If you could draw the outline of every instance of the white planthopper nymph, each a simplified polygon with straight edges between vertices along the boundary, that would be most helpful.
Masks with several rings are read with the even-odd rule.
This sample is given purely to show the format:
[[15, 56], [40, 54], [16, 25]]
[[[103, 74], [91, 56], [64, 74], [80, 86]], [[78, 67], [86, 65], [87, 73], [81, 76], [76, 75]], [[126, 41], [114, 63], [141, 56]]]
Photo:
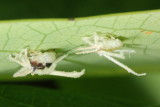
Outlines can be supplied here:
[[80, 72], [75, 71], [71, 72], [57, 71], [55, 69], [57, 65], [57, 63], [61, 61], [66, 57], [68, 56], [68, 53], [63, 55], [58, 58], [56, 58], [56, 53], [52, 51], [48, 52], [32, 51], [28, 50], [28, 48], [24, 49], [18, 54], [8, 56], [10, 60], [17, 63], [21, 65], [22, 67], [19, 71], [14, 74], [13, 77], [21, 77], [25, 76], [29, 74], [34, 75], [34, 74], [43, 75], [51, 75], [62, 76], [66, 77], [77, 78], [83, 75], [85, 71], [84, 69]]
[[95, 32], [94, 34], [87, 37], [83, 37], [82, 40], [88, 45], [90, 46], [86, 47], [81, 47], [76, 49], [76, 51], [79, 51], [75, 53], [78, 54], [83, 54], [92, 53], [96, 53], [101, 56], [103, 56], [116, 64], [122, 67], [123, 68], [129, 72], [127, 73], [135, 74], [133, 75], [139, 76], [143, 76], [147, 74], [145, 73], [137, 73], [135, 72], [131, 69], [125, 65], [113, 58], [114, 57], [122, 59], [126, 59], [125, 58], [124, 54], [127, 53], [135, 53], [135, 51], [133, 50], [120, 50], [119, 48], [123, 47], [123, 45], [122, 41], [116, 38], [111, 34], [107, 33]]

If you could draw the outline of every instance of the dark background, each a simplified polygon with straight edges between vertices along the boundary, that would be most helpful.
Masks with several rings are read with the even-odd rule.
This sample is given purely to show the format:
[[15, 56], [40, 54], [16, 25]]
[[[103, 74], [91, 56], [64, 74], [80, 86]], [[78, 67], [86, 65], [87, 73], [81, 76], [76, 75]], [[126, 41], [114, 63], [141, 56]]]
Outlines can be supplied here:
[[150, 10], [155, 9], [159, 9], [160, 7], [160, 0], [42, 0], [0, 0], [0, 20], [17, 19], [36, 18], [68, 18], [79, 17], [90, 16], [106, 14], [113, 13], [127, 12], [134, 11]]

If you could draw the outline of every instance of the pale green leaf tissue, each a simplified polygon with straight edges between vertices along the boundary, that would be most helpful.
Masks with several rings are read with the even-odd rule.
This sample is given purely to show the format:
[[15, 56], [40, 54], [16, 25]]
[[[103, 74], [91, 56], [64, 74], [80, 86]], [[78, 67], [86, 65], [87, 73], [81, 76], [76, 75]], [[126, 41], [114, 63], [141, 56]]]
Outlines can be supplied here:
[[[156, 11], [150, 11], [127, 13], [98, 16], [97, 17], [75, 18], [74, 20], [64, 19], [41, 19], [25, 20], [3, 21], [0, 22], [0, 75], [6, 74], [10, 74], [10, 78], [12, 78], [12, 74], [18, 70], [21, 67], [15, 63], [8, 60], [8, 55], [15, 52], [19, 52], [26, 47], [28, 47], [33, 50], [59, 49], [64, 51], [73, 49], [79, 46], [83, 45], [82, 37], [97, 31], [102, 32], [111, 33], [117, 35], [122, 40], [124, 44], [123, 48], [132, 49], [138, 53], [131, 54], [130, 58], [126, 56], [126, 60], [122, 60], [122, 62], [134, 69], [137, 72], [142, 72], [146, 71], [148, 73], [154, 69], [154, 71], [158, 71], [159, 67], [160, 51], [160, 10]], [[94, 54], [89, 54], [87, 55], [72, 55], [69, 57], [59, 65], [61, 70], [65, 70], [65, 68], [63, 65], [70, 67], [66, 69], [72, 69], [76, 70], [77, 69], [86, 68], [86, 76], [98, 76], [121, 75], [130, 75], [126, 71], [106, 59]], [[1, 79], [5, 79], [4, 75]]]

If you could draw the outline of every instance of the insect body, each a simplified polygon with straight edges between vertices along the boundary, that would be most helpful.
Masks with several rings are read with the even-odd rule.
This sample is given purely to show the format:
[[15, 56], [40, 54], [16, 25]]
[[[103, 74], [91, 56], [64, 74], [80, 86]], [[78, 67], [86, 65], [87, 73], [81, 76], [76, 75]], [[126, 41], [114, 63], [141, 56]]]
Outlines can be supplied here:
[[83, 75], [85, 70], [84, 69], [80, 72], [75, 71], [71, 72], [57, 71], [55, 69], [57, 65], [57, 63], [64, 59], [64, 58], [68, 56], [68, 54], [66, 54], [58, 58], [56, 58], [56, 53], [54, 52], [44, 52], [44, 53], [37, 51], [30, 51], [26, 48], [27, 49], [23, 49], [19, 54], [11, 55], [9, 57], [10, 60], [15, 62], [21, 65], [22, 67], [19, 71], [14, 74], [13, 77], [20, 77], [25, 76], [29, 74], [33, 75], [37, 74], [40, 75], [54, 75], [68, 77], [77, 78]]
[[41, 63], [32, 61], [31, 64], [32, 68], [33, 66], [33, 71], [35, 71], [37, 69], [44, 69], [45, 67], [46, 66]]
[[142, 73], [140, 74], [135, 72], [131, 69], [125, 65], [113, 58], [114, 57], [118, 58], [125, 59], [125, 58], [124, 54], [127, 53], [135, 53], [135, 51], [133, 50], [119, 50], [123, 45], [122, 41], [119, 41], [121, 40], [115, 38], [110, 34], [96, 32], [96, 34], [95, 32], [92, 36], [88, 37], [85, 37], [82, 39], [85, 43], [89, 45], [88, 47], [81, 47], [75, 50], [80, 52], [76, 52], [76, 54], [80, 54], [95, 53], [99, 54], [100, 56], [104, 56], [106, 58], [110, 60], [116, 64], [127, 70], [128, 72], [138, 76], [142, 76], [147, 74], [146, 73]]
[[56, 59], [55, 55], [56, 56], [57, 55], [53, 52], [47, 52], [43, 53], [35, 51], [34, 51], [30, 52], [30, 54], [29, 58], [32, 68], [33, 66], [34, 71], [37, 69], [43, 69], [47, 67], [48, 69]]

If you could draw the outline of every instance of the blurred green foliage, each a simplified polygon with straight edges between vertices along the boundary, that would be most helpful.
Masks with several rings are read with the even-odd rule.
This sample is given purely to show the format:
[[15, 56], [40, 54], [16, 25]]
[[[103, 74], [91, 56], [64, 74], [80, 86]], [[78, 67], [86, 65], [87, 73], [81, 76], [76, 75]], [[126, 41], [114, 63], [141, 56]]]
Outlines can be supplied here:
[[156, 9], [160, 8], [160, 1], [158, 0], [0, 0], [0, 20], [13, 19], [32, 18], [71, 18], [76, 17], [91, 16], [104, 14], [113, 13], [127, 12], [134, 11], [149, 10]]

